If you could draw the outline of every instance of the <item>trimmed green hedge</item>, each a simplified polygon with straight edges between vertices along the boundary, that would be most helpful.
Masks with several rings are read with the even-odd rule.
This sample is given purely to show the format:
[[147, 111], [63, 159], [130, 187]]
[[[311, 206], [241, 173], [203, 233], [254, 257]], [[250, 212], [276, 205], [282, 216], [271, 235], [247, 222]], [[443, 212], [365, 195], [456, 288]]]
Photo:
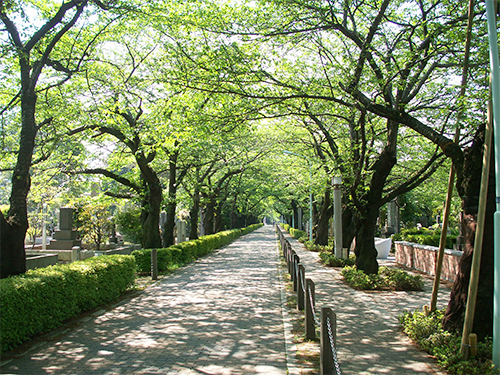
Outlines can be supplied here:
[[[167, 248], [157, 249], [158, 271], [164, 271], [178, 267], [193, 261], [198, 258], [208, 254], [221, 247], [230, 243], [242, 235], [249, 233], [263, 225], [264, 224], [255, 224], [245, 228], [229, 230], [210, 235], [200, 237], [199, 239], [187, 241]], [[151, 249], [134, 250], [131, 255], [136, 259], [138, 273], [151, 273]]]
[[[440, 229], [432, 230], [424, 228], [419, 229], [415, 228], [411, 229], [404, 229], [399, 233], [392, 236], [392, 241], [405, 241], [410, 242], [437, 247], [439, 247], [441, 231]], [[449, 249], [453, 249], [453, 246], [456, 241], [456, 234], [447, 234], [446, 244], [445, 247]]]
[[84, 311], [92, 309], [102, 304], [115, 300], [134, 283], [136, 266], [133, 256], [115, 255], [110, 255], [91, 258], [69, 264], [57, 265], [27, 271], [24, 275], [15, 276], [0, 280], [0, 293], [1, 351], [4, 352], [18, 345], [37, 334], [49, 331], [58, 327], [66, 320], [76, 316]]

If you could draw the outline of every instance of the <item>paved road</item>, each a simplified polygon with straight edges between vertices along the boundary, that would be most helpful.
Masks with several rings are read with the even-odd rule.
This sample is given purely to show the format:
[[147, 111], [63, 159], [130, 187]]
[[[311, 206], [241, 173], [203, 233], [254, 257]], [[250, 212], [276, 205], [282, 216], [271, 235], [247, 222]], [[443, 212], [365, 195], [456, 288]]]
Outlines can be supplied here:
[[167, 277], [134, 298], [126, 300], [109, 310], [100, 312], [55, 339], [44, 342], [9, 362], [5, 361], [1, 373], [18, 374], [198, 374], [286, 374], [287, 368], [278, 270], [276, 236], [273, 227], [263, 227], [209, 256], [205, 257]]
[[[343, 284], [340, 269], [325, 267], [320, 264], [318, 254], [304, 249], [303, 245], [288, 235], [286, 236], [305, 267], [305, 274], [315, 282], [317, 313], [322, 306], [331, 307], [337, 315], [337, 343], [339, 360], [343, 374], [363, 375], [372, 374], [414, 374], [441, 374], [435, 364], [435, 360], [420, 350], [400, 330], [397, 317], [405, 311], [421, 310], [424, 304], [429, 304], [432, 288], [432, 278], [424, 277], [425, 287], [423, 292], [411, 292], [357, 291]], [[449, 296], [450, 290], [442, 286], [439, 294], [438, 309], [445, 307]], [[379, 263], [389, 265], [390, 261], [380, 260]]]
[[[125, 299], [107, 311], [102, 310], [81, 320], [77, 324], [55, 332], [53, 338], [37, 343], [24, 353], [11, 359], [3, 358], [2, 374], [221, 374], [252, 374], [283, 375], [287, 373], [286, 349], [282, 309], [282, 286], [278, 276], [278, 267], [276, 237], [273, 227], [263, 227], [228, 246], [168, 276], [131, 299]], [[324, 267], [318, 263], [318, 254], [306, 251], [300, 243], [288, 237], [306, 269], [306, 277], [312, 278], [316, 284], [316, 307], [331, 306], [337, 314], [338, 322], [337, 336], [338, 354], [343, 374], [439, 374], [433, 359], [422, 352], [399, 330], [397, 317], [402, 311], [418, 309], [429, 302], [431, 280], [426, 278], [426, 292], [366, 292], [356, 291], [344, 285], [337, 269]], [[300, 375], [300, 368], [289, 354], [288, 372]], [[444, 307], [450, 290], [442, 289], [437, 307]], [[288, 343], [290, 345], [290, 332], [286, 331]]]

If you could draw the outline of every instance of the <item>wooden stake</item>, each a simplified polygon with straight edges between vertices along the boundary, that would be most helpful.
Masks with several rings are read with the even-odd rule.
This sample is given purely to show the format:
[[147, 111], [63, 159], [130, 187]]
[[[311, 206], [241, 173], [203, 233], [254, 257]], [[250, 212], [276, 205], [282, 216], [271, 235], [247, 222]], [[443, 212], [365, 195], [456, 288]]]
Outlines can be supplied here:
[[488, 106], [488, 120], [486, 124], [483, 154], [483, 162], [480, 191], [475, 238], [471, 272], [465, 316], [462, 337], [462, 343], [460, 353], [466, 361], [468, 357], [469, 336], [472, 330], [473, 322], [475, 313], [475, 309], [480, 270], [480, 265], [482, 250], [484, 227], [490, 167], [491, 144], [493, 132], [492, 125], [492, 121], [491, 100]]
[[423, 308], [424, 315], [426, 316], [426, 317], [430, 315], [430, 310], [428, 305], [424, 305]]
[[469, 350], [469, 355], [472, 357], [476, 357], [477, 355], [477, 336], [475, 333], [471, 333], [469, 336], [469, 341], [470, 345]]
[[[436, 310], [438, 294], [444, 256], [445, 246], [446, 242], [451, 201], [455, 176], [455, 172], [453, 166], [450, 169], [447, 193], [443, 217], [443, 222], [441, 232], [439, 248], [436, 261], [435, 274], [430, 305], [430, 311], [433, 312]], [[471, 39], [472, 27], [474, 14], [473, 10], [474, 6], [474, 0], [469, 0], [467, 32], [464, 55], [464, 59], [462, 73], [461, 92], [460, 90], [459, 100], [462, 100], [465, 96], [465, 92], [466, 88], [468, 71]], [[460, 127], [460, 119], [464, 111], [464, 105], [461, 104], [457, 116], [457, 122], [455, 132], [454, 142], [459, 143]]]

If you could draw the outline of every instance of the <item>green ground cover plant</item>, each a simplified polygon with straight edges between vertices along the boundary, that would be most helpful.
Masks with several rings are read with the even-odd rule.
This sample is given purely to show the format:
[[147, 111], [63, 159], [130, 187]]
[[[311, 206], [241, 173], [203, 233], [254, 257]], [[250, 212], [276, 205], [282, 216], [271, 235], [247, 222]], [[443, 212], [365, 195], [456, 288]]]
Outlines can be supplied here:
[[313, 243], [315, 242], [310, 240], [306, 237], [301, 237], [303, 238], [299, 238], [299, 242], [303, 243], [306, 249], [310, 251], [317, 252], [333, 252], [333, 242], [333, 238], [330, 240], [328, 245], [320, 245]]
[[460, 355], [461, 337], [458, 333], [446, 331], [442, 328], [442, 322], [444, 315], [444, 310], [439, 310], [427, 316], [421, 311], [410, 312], [406, 312], [398, 318], [404, 332], [424, 350], [435, 357], [439, 366], [449, 374], [498, 374], [499, 372], [493, 369], [491, 360], [492, 356], [492, 340], [488, 338], [484, 341], [478, 342], [477, 356], [465, 362]]
[[[167, 248], [157, 249], [158, 269], [159, 272], [167, 272], [173, 270], [198, 258], [208, 254], [221, 247], [230, 243], [239, 237], [252, 231], [262, 226], [264, 224], [254, 224], [242, 229], [236, 229], [223, 231], [215, 234], [200, 237], [199, 239], [187, 241]], [[141, 274], [151, 273], [151, 249], [134, 250], [131, 254], [135, 259], [137, 266], [137, 272]]]
[[338, 267], [353, 266], [355, 263], [356, 259], [354, 254], [351, 255], [348, 259], [344, 259], [337, 257], [330, 251], [320, 251], [319, 255], [321, 263], [327, 266], [332, 267]]
[[307, 234], [305, 231], [293, 228], [289, 228], [289, 232], [291, 236], [297, 239], [299, 239], [307, 236]]
[[423, 286], [423, 281], [421, 275], [412, 275], [402, 270], [386, 267], [380, 267], [378, 274], [370, 275], [365, 274], [362, 270], [358, 270], [355, 266], [347, 266], [342, 269], [341, 274], [348, 285], [355, 289], [362, 290], [422, 290]]
[[67, 264], [55, 265], [28, 271], [24, 274], [0, 280], [0, 291], [1, 353], [17, 346], [37, 334], [47, 332], [60, 326], [65, 321], [93, 308], [116, 299], [134, 284], [136, 267], [134, 257], [122, 255], [107, 255], [88, 259]]
[[[404, 229], [399, 233], [393, 235], [392, 240], [395, 241], [404, 241], [416, 243], [426, 245], [438, 247], [439, 246], [441, 231], [440, 229], [435, 229], [435, 230], [424, 228], [419, 229], [415, 228], [410, 229]], [[445, 247], [449, 249], [453, 249], [453, 245], [456, 241], [457, 233], [453, 232], [447, 235], [446, 245]]]

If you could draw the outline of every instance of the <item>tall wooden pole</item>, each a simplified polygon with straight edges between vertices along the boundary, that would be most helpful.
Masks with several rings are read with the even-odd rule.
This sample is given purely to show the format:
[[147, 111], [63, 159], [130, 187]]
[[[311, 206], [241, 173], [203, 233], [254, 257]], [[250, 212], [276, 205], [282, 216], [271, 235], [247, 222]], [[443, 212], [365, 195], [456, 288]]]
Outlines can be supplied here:
[[491, 0], [486, 0], [486, 4], [490, 58], [490, 65], [492, 81], [492, 85], [491, 90], [492, 94], [495, 146], [495, 162], [496, 184], [496, 211], [494, 214], [494, 265], [493, 306], [493, 346], [492, 361], [496, 369], [500, 369], [500, 182], [500, 84], [500, 64], [497, 31], [497, 24], [498, 2]]
[[491, 144], [493, 133], [493, 122], [492, 118], [491, 101], [488, 106], [488, 119], [486, 126], [483, 154], [483, 161], [478, 211], [475, 238], [471, 271], [465, 317], [462, 335], [462, 343], [460, 353], [465, 359], [468, 359], [469, 351], [469, 336], [472, 331], [476, 303], [479, 278], [483, 239], [486, 208], [489, 178], [491, 151]]
[[[447, 193], [443, 217], [439, 248], [437, 256], [434, 280], [430, 306], [430, 311], [433, 312], [436, 310], [439, 287], [440, 282], [446, 242], [452, 196], [455, 177], [455, 172], [453, 166], [451, 166], [449, 176]], [[474, 0], [469, 0], [468, 17], [468, 22], [465, 47], [462, 74], [461, 89], [459, 97], [459, 101], [462, 101], [465, 96], [469, 62], [472, 28], [472, 24], [474, 15], [473, 11], [474, 5]], [[457, 122], [455, 132], [454, 142], [458, 144], [460, 133], [460, 119], [464, 112], [464, 107], [463, 103], [460, 103], [457, 115]]]

